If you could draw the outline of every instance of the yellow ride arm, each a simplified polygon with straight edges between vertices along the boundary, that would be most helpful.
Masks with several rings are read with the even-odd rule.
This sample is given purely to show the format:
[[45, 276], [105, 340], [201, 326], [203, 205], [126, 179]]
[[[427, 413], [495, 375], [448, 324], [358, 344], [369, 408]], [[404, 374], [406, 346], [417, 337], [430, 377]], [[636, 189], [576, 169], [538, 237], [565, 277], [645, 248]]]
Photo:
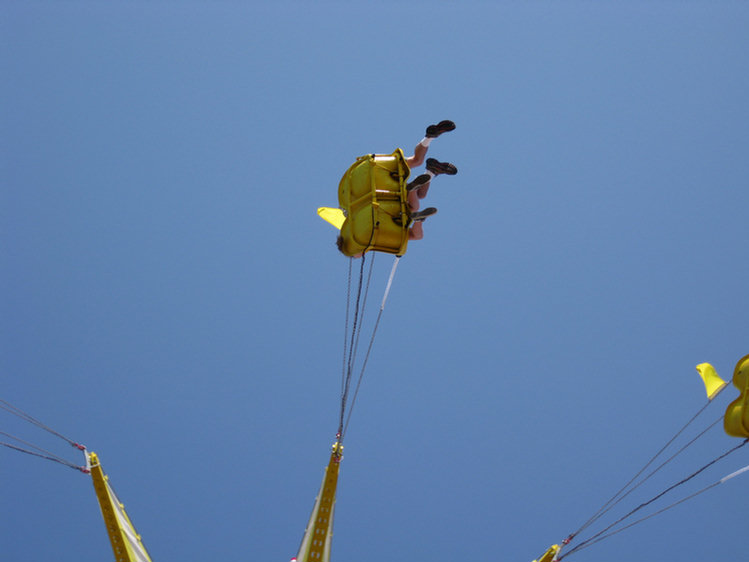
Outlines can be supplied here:
[[560, 550], [560, 546], [555, 544], [550, 547], [539, 559], [532, 561], [535, 562], [552, 562], [558, 554]]
[[126, 513], [123, 505], [118, 499], [108, 482], [108, 478], [104, 473], [96, 454], [91, 451], [87, 456], [94, 487], [115, 557], [115, 562], [151, 562], [151, 559], [133, 525]]
[[297, 555], [294, 560], [298, 562], [329, 562], [333, 531], [334, 510], [338, 477], [343, 448], [343, 446], [337, 441], [333, 446], [329, 463], [325, 470], [325, 474]]

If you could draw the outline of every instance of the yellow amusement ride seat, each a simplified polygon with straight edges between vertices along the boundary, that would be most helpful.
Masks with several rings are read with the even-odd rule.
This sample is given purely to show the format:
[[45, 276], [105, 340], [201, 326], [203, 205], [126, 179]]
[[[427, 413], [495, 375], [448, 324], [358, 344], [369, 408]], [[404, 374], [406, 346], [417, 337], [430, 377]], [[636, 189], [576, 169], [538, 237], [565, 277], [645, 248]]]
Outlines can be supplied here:
[[347, 170], [340, 181], [338, 195], [340, 209], [322, 207], [318, 209], [318, 214], [339, 229], [342, 240], [341, 251], [351, 257], [373, 250], [402, 256], [406, 252], [411, 220], [407, 197], [407, 179], [410, 173], [403, 151], [399, 148], [389, 155], [371, 154], [359, 157]]

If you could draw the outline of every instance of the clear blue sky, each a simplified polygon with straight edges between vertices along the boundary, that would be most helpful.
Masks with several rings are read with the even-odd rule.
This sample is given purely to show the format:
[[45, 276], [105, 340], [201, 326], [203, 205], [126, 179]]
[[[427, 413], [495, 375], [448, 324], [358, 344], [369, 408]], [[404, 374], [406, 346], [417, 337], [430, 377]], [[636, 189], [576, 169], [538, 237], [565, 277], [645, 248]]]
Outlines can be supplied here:
[[[289, 560], [298, 547], [337, 426], [347, 262], [334, 248], [334, 231], [314, 214], [318, 205], [335, 205], [339, 177], [358, 155], [415, 146], [429, 123], [452, 118], [459, 128], [433, 142], [429, 155], [456, 163], [460, 174], [435, 181], [428, 200], [440, 213], [425, 224], [426, 239], [412, 243], [399, 268], [349, 432], [339, 485], [333, 560], [530, 561], [579, 526], [706, 402], [694, 365], [709, 360], [726, 379], [747, 352], [749, 158], [749, 6], [744, 2], [463, 2], [459, 3], [43, 2], [4, 2], [0, 24], [2, 115], [0, 123], [0, 349], [1, 397], [96, 451], [155, 560]], [[0, 452], [0, 540], [4, 558], [18, 562], [108, 560], [112, 556], [89, 477], [4, 448]], [[572, 557], [570, 561], [736, 560], [746, 553], [746, 496], [749, 479], [746, 475]], [[657, 484], [627, 504], [631, 508], [738, 442], [715, 428]], [[77, 460], [65, 444], [2, 414], [0, 428]], [[682, 492], [697, 489], [749, 463], [744, 448]], [[736, 393], [732, 388], [708, 411], [700, 427], [718, 417]], [[382, 257], [374, 291], [378, 300], [391, 259]]]

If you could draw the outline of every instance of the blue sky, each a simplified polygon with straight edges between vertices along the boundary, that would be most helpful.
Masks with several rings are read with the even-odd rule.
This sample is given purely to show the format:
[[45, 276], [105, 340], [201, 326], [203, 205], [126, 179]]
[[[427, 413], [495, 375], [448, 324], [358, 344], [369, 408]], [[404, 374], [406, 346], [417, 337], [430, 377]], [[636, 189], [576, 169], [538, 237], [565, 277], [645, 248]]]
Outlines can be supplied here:
[[[0, 224], [2, 229], [1, 397], [96, 451], [154, 559], [288, 560], [298, 547], [336, 430], [347, 262], [334, 248], [334, 231], [314, 214], [319, 205], [335, 205], [340, 175], [361, 154], [414, 148], [429, 123], [452, 118], [459, 128], [433, 142], [428, 155], [457, 164], [459, 175], [435, 180], [427, 201], [440, 209], [401, 262], [348, 434], [339, 485], [333, 560], [531, 560], [583, 523], [706, 402], [694, 365], [709, 360], [726, 379], [748, 349], [746, 331], [747, 292], [749, 71], [745, 2], [674, 2], [253, 3], [245, 2], [6, 2], [0, 24], [2, 91]], [[90, 481], [72, 470], [3, 448], [0, 538], [8, 560], [106, 559], [112, 555]], [[573, 560], [734, 560], [745, 551], [746, 475], [569, 558]], [[714, 429], [627, 507], [632, 508], [739, 442]], [[0, 428], [76, 460], [65, 444], [4, 414]], [[749, 463], [743, 449], [713, 468], [685, 494]], [[708, 426], [735, 396], [735, 388], [720, 396], [697, 425]], [[392, 260], [379, 255], [373, 291], [378, 302]]]

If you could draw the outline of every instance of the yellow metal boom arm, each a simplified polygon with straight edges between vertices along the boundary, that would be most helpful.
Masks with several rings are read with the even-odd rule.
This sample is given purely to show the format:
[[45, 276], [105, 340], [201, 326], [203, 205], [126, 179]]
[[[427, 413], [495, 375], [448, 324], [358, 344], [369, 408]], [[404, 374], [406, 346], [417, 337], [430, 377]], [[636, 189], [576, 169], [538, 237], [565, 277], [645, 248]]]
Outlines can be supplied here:
[[344, 447], [337, 441], [333, 446], [328, 466], [326, 467], [320, 491], [317, 497], [297, 555], [294, 560], [298, 562], [329, 562], [333, 531], [334, 508], [336, 499], [336, 492], [340, 463], [343, 457], [342, 452]]
[[87, 460], [89, 464], [94, 487], [115, 557], [115, 562], [152, 562], [140, 538], [125, 511], [124, 506], [118, 499], [108, 482], [108, 478], [104, 473], [96, 453], [87, 453]]

